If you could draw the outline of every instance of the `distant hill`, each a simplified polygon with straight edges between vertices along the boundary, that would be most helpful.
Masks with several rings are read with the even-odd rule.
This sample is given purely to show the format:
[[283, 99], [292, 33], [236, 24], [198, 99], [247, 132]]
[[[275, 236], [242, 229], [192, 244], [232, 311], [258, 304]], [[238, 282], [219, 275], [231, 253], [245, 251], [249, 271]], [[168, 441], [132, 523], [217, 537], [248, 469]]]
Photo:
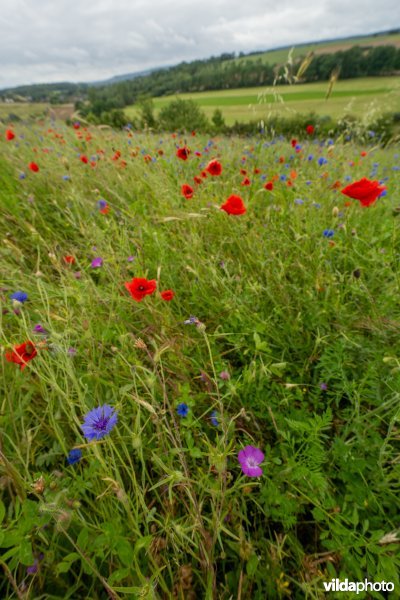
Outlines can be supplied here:
[[[225, 53], [217, 57], [213, 56], [207, 59], [181, 63], [174, 66], [148, 69], [131, 73], [117, 75], [107, 80], [89, 83], [72, 83], [68, 82], [28, 85], [0, 90], [0, 101], [11, 100], [17, 101], [25, 100], [31, 102], [49, 102], [54, 104], [83, 101], [90, 97], [90, 90], [105, 90], [96, 93], [105, 96], [113, 95], [119, 99], [112, 102], [111, 108], [117, 108], [132, 103], [137, 96], [143, 94], [158, 96], [188, 91], [201, 91], [207, 89], [229, 89], [235, 86], [235, 78], [238, 87], [262, 85], [271, 77], [272, 67], [284, 63], [293, 46], [286, 46], [265, 51], [257, 51], [249, 53]], [[400, 50], [400, 28], [389, 31], [374, 33], [368, 35], [306, 43], [296, 44], [292, 54], [293, 61], [298, 62], [311, 51], [317, 56], [343, 52], [358, 45], [362, 50], [383, 46], [391, 46]], [[105, 91], [107, 88], [116, 89], [115, 95]], [[251, 63], [258, 64], [252, 71]], [[261, 72], [264, 64], [266, 72]]]

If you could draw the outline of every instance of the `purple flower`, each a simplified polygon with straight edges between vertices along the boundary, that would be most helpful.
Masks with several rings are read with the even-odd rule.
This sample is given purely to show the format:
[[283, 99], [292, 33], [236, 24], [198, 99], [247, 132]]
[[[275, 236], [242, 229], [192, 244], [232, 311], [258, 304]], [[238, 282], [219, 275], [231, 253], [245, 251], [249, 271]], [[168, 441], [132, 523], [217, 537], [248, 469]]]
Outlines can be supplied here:
[[128, 262], [133, 262], [135, 258], [134, 256], [129, 256], [127, 259]]
[[217, 427], [219, 426], [219, 422], [217, 417], [218, 415], [218, 413], [215, 409], [211, 414], [210, 420], [213, 426]]
[[33, 328], [33, 331], [36, 333], [42, 334], [46, 334], [47, 332], [43, 327], [42, 325], [38, 324]]
[[105, 436], [110, 433], [117, 422], [117, 413], [114, 408], [106, 404], [107, 405], [100, 406], [90, 411], [85, 417], [84, 423], [81, 427], [85, 436], [89, 441], [102, 439]]
[[106, 200], [102, 199], [101, 199], [97, 202], [97, 206], [99, 209], [103, 209], [107, 207], [107, 203]]
[[323, 236], [327, 238], [330, 238], [334, 236], [334, 230], [330, 229], [325, 229], [323, 232]]
[[74, 356], [78, 353], [77, 352], [76, 348], [72, 347], [69, 347], [67, 351], [67, 354], [71, 356]]
[[243, 449], [239, 451], [238, 455], [238, 459], [244, 474], [250, 477], [257, 477], [261, 476], [263, 472], [259, 465], [265, 458], [264, 454], [261, 450], [250, 445], [248, 445]]
[[320, 384], [320, 388], [322, 391], [326, 391], [328, 388], [328, 387], [327, 383], [323, 383], [325, 382], [321, 383]]
[[230, 380], [230, 375], [228, 371], [224, 370], [219, 375], [221, 379], [225, 381]]
[[92, 268], [97, 268], [102, 267], [103, 263], [103, 259], [101, 257], [97, 257], [92, 260], [91, 265]]
[[82, 457], [82, 450], [78, 448], [73, 448], [69, 453], [67, 457], [67, 461], [69, 465], [72, 465], [80, 461]]
[[39, 562], [43, 560], [45, 554], [41, 553], [34, 559], [34, 563], [32, 565], [28, 566], [26, 570], [27, 574], [33, 575], [37, 573], [39, 566]]

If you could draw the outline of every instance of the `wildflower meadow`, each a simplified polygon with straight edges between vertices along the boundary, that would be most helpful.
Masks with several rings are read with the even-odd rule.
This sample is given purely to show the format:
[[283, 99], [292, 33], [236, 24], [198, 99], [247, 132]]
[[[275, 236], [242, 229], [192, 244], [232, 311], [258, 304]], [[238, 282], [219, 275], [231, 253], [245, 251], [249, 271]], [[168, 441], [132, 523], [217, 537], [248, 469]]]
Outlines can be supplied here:
[[[1, 357], [0, 462], [0, 599], [61, 600], [139, 598], [149, 600], [325, 598], [324, 582], [339, 579], [393, 582], [393, 598], [400, 597], [400, 459], [400, 316], [399, 293], [400, 227], [400, 150], [393, 145], [382, 148], [373, 133], [362, 146], [349, 135], [328, 139], [311, 122], [298, 140], [261, 134], [251, 137], [211, 137], [196, 133], [156, 133], [46, 121], [0, 126], [0, 245]], [[387, 598], [381, 591], [358, 593], [359, 598]], [[330, 592], [329, 598], [344, 597], [340, 592]]]

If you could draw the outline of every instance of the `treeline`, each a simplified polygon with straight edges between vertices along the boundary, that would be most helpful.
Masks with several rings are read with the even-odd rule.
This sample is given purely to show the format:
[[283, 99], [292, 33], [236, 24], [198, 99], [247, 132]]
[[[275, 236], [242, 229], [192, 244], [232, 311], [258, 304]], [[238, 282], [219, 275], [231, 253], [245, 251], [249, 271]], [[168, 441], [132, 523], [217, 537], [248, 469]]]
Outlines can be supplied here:
[[8, 98], [16, 101], [21, 100], [32, 102], [49, 102], [55, 104], [74, 102], [81, 98], [83, 99], [87, 97], [87, 91], [90, 85], [84, 83], [78, 84], [66, 82], [60, 82], [62, 83], [25, 85], [9, 89], [0, 90], [0, 99], [4, 100]]
[[[284, 84], [285, 65], [273, 65], [263, 62], [262, 58], [234, 60], [232, 55], [226, 54], [219, 57], [214, 57], [205, 61], [194, 61], [190, 63], [182, 63], [174, 67], [153, 72], [149, 75], [103, 87], [89, 87], [88, 92], [88, 103], [86, 109], [82, 102], [76, 107], [99, 117], [104, 112], [134, 104], [143, 96], [157, 97], [182, 93], [272, 85], [277, 78]], [[341, 79], [371, 76], [390, 75], [400, 71], [400, 50], [393, 46], [380, 46], [365, 48], [357, 46], [350, 49], [329, 54], [315, 55], [302, 77], [303, 82], [323, 81], [328, 80], [333, 70], [339, 67]], [[300, 63], [291, 68], [294, 74]]]

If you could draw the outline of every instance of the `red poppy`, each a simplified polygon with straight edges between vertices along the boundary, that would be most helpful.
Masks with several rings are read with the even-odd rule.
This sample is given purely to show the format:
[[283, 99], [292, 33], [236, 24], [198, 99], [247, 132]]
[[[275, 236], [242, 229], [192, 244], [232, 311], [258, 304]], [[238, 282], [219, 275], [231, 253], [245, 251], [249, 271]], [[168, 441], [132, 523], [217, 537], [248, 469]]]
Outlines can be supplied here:
[[236, 195], [231, 195], [226, 201], [220, 208], [229, 214], [234, 215], [240, 215], [246, 213], [246, 208], [241, 197]]
[[313, 125], [307, 125], [306, 130], [307, 134], [312, 135], [314, 133], [315, 129]]
[[68, 255], [64, 257], [64, 261], [68, 264], [73, 264], [75, 263], [75, 259], [74, 256], [70, 255]]
[[80, 158], [81, 162], [85, 163], [83, 164], [88, 164], [89, 161], [86, 155], [81, 155]]
[[8, 362], [13, 362], [19, 365], [22, 371], [26, 367], [27, 363], [35, 357], [37, 353], [35, 346], [31, 341], [27, 341], [18, 346], [15, 346], [12, 351], [13, 352], [6, 353], [5, 357]]
[[246, 177], [242, 180], [241, 185], [244, 186], [250, 186], [251, 184], [250, 178]]
[[152, 159], [151, 155], [147, 154], [145, 155], [144, 156], [144, 160], [147, 164], [148, 163], [152, 161]]
[[272, 191], [273, 189], [273, 184], [270, 180], [270, 182], [267, 182], [264, 186], [265, 189], [269, 191]]
[[187, 160], [190, 153], [190, 149], [185, 146], [186, 147], [178, 148], [178, 150], [176, 152], [176, 156], [182, 160], [186, 161]]
[[29, 169], [34, 172], [38, 172], [39, 170], [39, 166], [34, 162], [30, 162], [28, 166]]
[[145, 296], [154, 293], [156, 289], [156, 280], [148, 280], [144, 278], [133, 278], [131, 282], [124, 283], [125, 286], [134, 300], [138, 302], [142, 301]]
[[364, 178], [351, 184], [345, 187], [341, 192], [348, 197], [359, 200], [362, 206], [369, 206], [374, 203], [381, 193], [386, 190], [386, 186], [380, 185], [377, 180], [372, 181], [365, 178]]
[[221, 174], [222, 170], [222, 166], [220, 162], [218, 160], [214, 159], [209, 162], [205, 169], [210, 175], [214, 176], [218, 176]]
[[257, 168], [254, 168], [254, 174], [259, 174], [261, 173], [261, 169]]
[[198, 176], [194, 176], [194, 178], [193, 178], [195, 183], [197, 184], [201, 184], [202, 182], [202, 178]]
[[245, 169], [240, 169], [240, 171], [241, 175], [246, 176], [247, 174], [247, 170]]
[[181, 187], [181, 191], [183, 196], [187, 199], [191, 199], [193, 196], [194, 192], [193, 188], [189, 185], [187, 184], [183, 184]]
[[365, 151], [363, 151], [359, 154], [363, 157], [367, 156], [367, 152]]
[[161, 292], [161, 296], [163, 300], [167, 301], [171, 301], [173, 298], [175, 294], [176, 293], [172, 290], [171, 289]]
[[15, 137], [15, 135], [13, 131], [9, 129], [5, 131], [5, 134], [6, 140], [9, 141], [13, 140]]
[[294, 147], [297, 145], [297, 141], [296, 139], [292, 139], [291, 142], [291, 146]]

